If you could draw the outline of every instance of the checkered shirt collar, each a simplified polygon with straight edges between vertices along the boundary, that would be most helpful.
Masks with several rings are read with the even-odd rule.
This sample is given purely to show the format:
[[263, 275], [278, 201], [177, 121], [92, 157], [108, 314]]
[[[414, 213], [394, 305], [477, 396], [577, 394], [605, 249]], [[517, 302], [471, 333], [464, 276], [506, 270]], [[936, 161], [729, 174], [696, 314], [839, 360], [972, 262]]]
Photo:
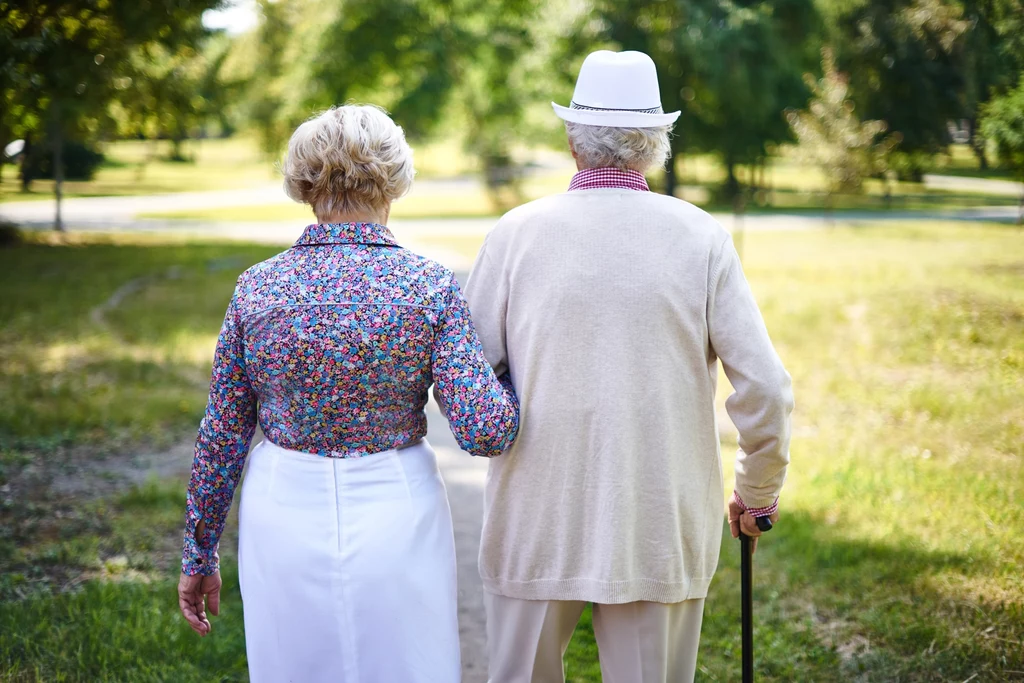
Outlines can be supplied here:
[[628, 170], [624, 171], [616, 168], [593, 168], [579, 171], [575, 174], [569, 186], [569, 191], [596, 189], [625, 189], [639, 191], [649, 191], [649, 187], [643, 174], [634, 170]]

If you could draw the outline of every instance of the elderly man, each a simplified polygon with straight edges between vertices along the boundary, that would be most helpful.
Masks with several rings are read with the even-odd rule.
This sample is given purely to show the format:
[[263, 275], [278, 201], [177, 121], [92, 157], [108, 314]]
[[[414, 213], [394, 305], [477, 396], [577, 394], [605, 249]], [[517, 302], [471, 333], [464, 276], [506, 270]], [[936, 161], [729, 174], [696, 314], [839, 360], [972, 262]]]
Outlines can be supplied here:
[[681, 200], [649, 192], [643, 172], [664, 163], [669, 151], [668, 134], [679, 113], [663, 114], [654, 62], [642, 52], [593, 52], [583, 64], [570, 107], [553, 106], [565, 125], [578, 170], [567, 192], [523, 205], [504, 216], [487, 238], [468, 281], [466, 295], [488, 359], [499, 375], [509, 370], [521, 403], [521, 429], [512, 449], [489, 464], [480, 563], [486, 601], [491, 683], [564, 681], [562, 656], [586, 603], [593, 603], [593, 621], [605, 683], [681, 682], [693, 679], [704, 602], [719, 556], [724, 495], [714, 398], [720, 358], [735, 391], [726, 406], [740, 436], [734, 495], [729, 506], [731, 532], [759, 536], [753, 515], [774, 516], [786, 471], [792, 402], [790, 379], [772, 345], [728, 233], [705, 212]]

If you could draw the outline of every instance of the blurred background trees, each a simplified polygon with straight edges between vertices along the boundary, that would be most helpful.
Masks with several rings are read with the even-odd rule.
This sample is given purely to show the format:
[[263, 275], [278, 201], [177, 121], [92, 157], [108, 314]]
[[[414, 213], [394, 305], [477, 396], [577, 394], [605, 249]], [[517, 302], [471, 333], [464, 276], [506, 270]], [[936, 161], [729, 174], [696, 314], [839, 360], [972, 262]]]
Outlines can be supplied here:
[[[172, 158], [187, 159], [186, 141], [241, 131], [254, 134], [268, 159], [278, 160], [294, 127], [320, 109], [350, 101], [372, 102], [389, 109], [414, 143], [443, 139], [458, 143], [471, 159], [498, 208], [520, 201], [519, 184], [538, 146], [564, 146], [559, 123], [550, 113], [549, 100], [567, 101], [581, 60], [593, 49], [636, 49], [651, 53], [659, 67], [664, 109], [683, 111], [672, 139], [673, 160], [654, 183], [669, 194], [680, 192], [681, 158], [713, 154], [725, 170], [718, 198], [730, 202], [746, 196], [750, 185], [764, 186], [768, 160], [786, 144], [827, 147], [810, 155], [845, 159], [839, 165], [875, 176], [885, 167], [916, 181], [955, 140], [968, 142], [981, 168], [1008, 158], [982, 120], [992, 101], [1015, 91], [1024, 67], [1024, 0], [582, 0], [577, 3], [545, 3], [533, 0], [256, 0], [260, 19], [255, 29], [235, 35], [203, 28], [202, 12], [220, 6], [220, 0], [142, 0], [128, 4], [103, 0], [44, 0], [14, 3], [0, 1], [0, 144], [25, 139], [21, 178], [27, 189], [35, 173], [61, 175], [66, 140], [90, 150], [116, 136], [172, 140]], [[822, 137], [859, 124], [861, 133], [883, 125], [887, 131], [883, 165], [854, 163], [854, 143], [839, 158]], [[844, 105], [827, 110], [831, 123], [807, 109], [813, 95], [821, 108], [842, 84]], [[820, 57], [823, 46], [835, 57], [823, 74]], [[803, 122], [799, 141], [792, 123]], [[816, 125], [820, 142], [808, 142]]]
[[822, 78], [816, 82], [809, 74], [805, 81], [812, 94], [807, 110], [789, 110], [786, 116], [797, 142], [797, 154], [805, 162], [820, 169], [825, 179], [829, 198], [836, 193], [861, 191], [865, 178], [885, 173], [889, 153], [901, 140], [898, 132], [881, 139], [888, 126], [884, 121], [875, 120], [859, 121], [854, 104], [849, 98], [849, 78], [837, 71], [833, 52], [827, 48], [822, 51]]
[[[36, 0], [0, 3], [0, 90], [3, 109], [0, 113], [0, 143], [16, 135], [26, 141], [22, 165], [22, 184], [27, 188], [31, 182], [34, 156], [40, 151], [50, 150], [58, 204], [56, 227], [61, 228], [59, 203], [64, 172], [64, 141], [91, 142], [112, 130], [111, 105], [119, 98], [129, 99], [137, 86], [132, 79], [137, 73], [138, 51], [155, 50], [175, 51], [184, 45], [197, 45], [205, 32], [200, 20], [203, 11], [217, 6], [220, 0], [140, 0], [136, 2], [111, 2], [103, 0]], [[181, 103], [177, 101], [179, 115], [183, 115]]]

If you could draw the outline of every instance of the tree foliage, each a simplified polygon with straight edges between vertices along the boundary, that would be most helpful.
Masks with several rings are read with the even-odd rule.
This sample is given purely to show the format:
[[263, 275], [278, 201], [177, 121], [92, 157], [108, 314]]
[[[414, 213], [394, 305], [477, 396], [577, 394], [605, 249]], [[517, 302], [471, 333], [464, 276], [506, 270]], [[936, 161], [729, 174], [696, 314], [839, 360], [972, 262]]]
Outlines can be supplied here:
[[172, 50], [161, 44], [149, 44], [142, 46], [131, 55], [126, 75], [114, 82], [119, 93], [113, 105], [113, 114], [118, 124], [118, 132], [123, 135], [137, 135], [152, 139], [163, 138], [170, 139], [173, 145], [172, 160], [184, 160], [181, 145], [188, 138], [204, 131], [208, 123], [217, 121], [222, 131], [231, 132], [233, 125], [226, 113], [232, 95], [240, 91], [241, 83], [228, 81], [222, 73], [230, 44], [224, 41], [204, 40], [182, 45]]
[[158, 45], [173, 52], [179, 45], [195, 40], [202, 31], [200, 13], [219, 4], [221, 0], [136, 0], [129, 2], [106, 0], [35, 0], [28, 2], [0, 1], [0, 143], [14, 135], [26, 138], [30, 144], [45, 136], [53, 149], [59, 199], [62, 162], [61, 155], [66, 137], [89, 138], [110, 125], [109, 104], [119, 93], [119, 84], [132, 73], [132, 54], [144, 45]]
[[[835, 2], [835, 39], [840, 67], [851, 74], [852, 95], [866, 116], [887, 120], [892, 130], [903, 135], [904, 175], [918, 176], [930, 156], [948, 147], [950, 122], [965, 122], [973, 134], [981, 106], [990, 98], [1015, 84], [1024, 56], [1020, 33], [1024, 26], [1024, 4], [1019, 0], [874, 0], [856, 3]], [[976, 138], [975, 150], [984, 165], [984, 142]]]
[[[1006, 94], [991, 100], [983, 109], [981, 124], [982, 131], [985, 137], [995, 142], [1000, 162], [1013, 171], [1019, 179], [1024, 180], [1024, 80], [1015, 89]], [[1024, 222], [1024, 193], [1022, 193], [1019, 218], [1019, 222]]]
[[253, 38], [238, 46], [250, 56], [249, 117], [258, 130], [265, 153], [278, 156], [295, 127], [314, 112], [351, 101], [372, 102], [388, 110], [412, 140], [423, 140], [445, 127], [460, 137], [466, 149], [478, 160], [489, 186], [494, 190], [512, 180], [512, 148], [522, 133], [526, 105], [532, 101], [528, 94], [536, 85], [534, 52], [539, 0], [396, 0], [384, 3], [367, 0], [260, 0], [263, 19]]
[[1024, 177], [1024, 82], [1012, 91], [991, 101], [983, 110], [982, 127], [985, 136], [995, 142], [1000, 161], [1012, 169], [1019, 175]]
[[854, 103], [850, 100], [848, 78], [837, 71], [831, 50], [825, 49], [822, 53], [822, 78], [816, 81], [811, 75], [806, 76], [807, 85], [813, 95], [806, 110], [789, 110], [786, 117], [798, 142], [797, 152], [803, 160], [818, 167], [825, 176], [829, 193], [860, 191], [864, 178], [884, 171], [887, 156], [899, 139], [898, 133], [879, 141], [879, 136], [888, 129], [886, 122], [878, 120], [859, 121], [856, 115]]
[[[594, 0], [591, 12], [582, 13], [566, 44], [566, 53], [583, 57], [587, 52], [606, 46], [643, 51], [651, 55], [658, 66], [663, 108], [683, 111], [671, 143], [674, 155], [688, 150], [717, 152], [724, 158], [729, 177], [728, 186], [732, 194], [739, 188], [734, 171], [736, 164], [753, 162], [764, 156], [769, 145], [789, 138], [782, 111], [801, 102], [807, 97], [800, 75], [811, 65], [807, 39], [818, 31], [818, 18], [812, 0], [668, 0], [656, 3], [639, 0]], [[674, 165], [670, 164], [666, 179], [666, 192], [673, 193], [675, 182]], [[579, 61], [563, 59], [562, 63], [577, 66]]]

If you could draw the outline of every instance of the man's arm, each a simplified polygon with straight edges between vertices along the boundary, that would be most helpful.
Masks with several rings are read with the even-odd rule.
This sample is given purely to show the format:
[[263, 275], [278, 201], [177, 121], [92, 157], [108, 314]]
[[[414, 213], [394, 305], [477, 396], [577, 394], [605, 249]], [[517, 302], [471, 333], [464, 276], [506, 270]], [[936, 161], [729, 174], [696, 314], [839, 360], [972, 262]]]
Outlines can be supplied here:
[[465, 294], [476, 330], [481, 341], [486, 359], [499, 377], [509, 371], [506, 345], [506, 330], [505, 325], [508, 302], [508, 290], [507, 275], [488, 251], [488, 243], [486, 240], [478, 255], [466, 285]]
[[722, 362], [726, 374], [735, 390], [726, 403], [727, 410], [739, 433], [739, 446], [735, 467], [735, 492], [741, 506], [755, 516], [765, 516], [775, 512], [789, 461], [790, 415], [794, 406], [790, 378], [773, 347], [758, 307], [747, 282], [731, 239], [726, 238], [713, 265], [709, 282], [708, 323], [711, 346]]

